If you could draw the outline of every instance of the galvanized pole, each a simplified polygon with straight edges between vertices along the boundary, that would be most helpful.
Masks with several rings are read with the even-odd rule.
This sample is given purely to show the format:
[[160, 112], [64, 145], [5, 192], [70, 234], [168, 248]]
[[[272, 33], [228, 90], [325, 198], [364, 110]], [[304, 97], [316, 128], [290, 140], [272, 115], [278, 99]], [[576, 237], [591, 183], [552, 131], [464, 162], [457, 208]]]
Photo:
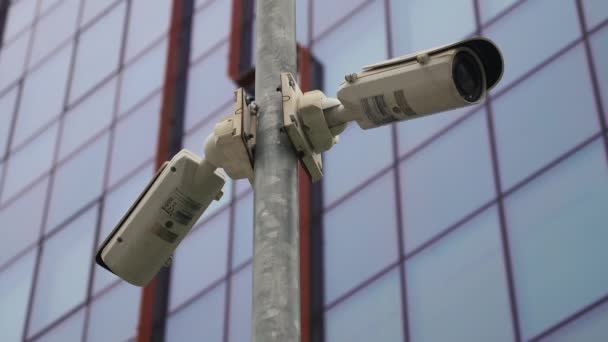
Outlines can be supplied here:
[[298, 226], [298, 185], [297, 158], [286, 134], [282, 131], [283, 121], [280, 73], [285, 72], [296, 74], [295, 0], [256, 0], [256, 66], [255, 99], [258, 110], [258, 122], [255, 157], [254, 206], [255, 219], [254, 234], [252, 323], [252, 342], [282, 341], [300, 341], [300, 312]]

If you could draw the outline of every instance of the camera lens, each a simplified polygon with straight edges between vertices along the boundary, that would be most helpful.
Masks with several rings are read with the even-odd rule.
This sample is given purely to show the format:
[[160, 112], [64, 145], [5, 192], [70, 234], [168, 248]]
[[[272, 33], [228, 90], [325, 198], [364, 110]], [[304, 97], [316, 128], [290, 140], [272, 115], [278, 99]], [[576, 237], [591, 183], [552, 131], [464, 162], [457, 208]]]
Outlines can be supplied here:
[[476, 102], [482, 95], [483, 86], [482, 67], [478, 61], [472, 56], [470, 52], [464, 51], [460, 51], [455, 55], [452, 66], [452, 76], [457, 89], [461, 96], [466, 100], [470, 102]]

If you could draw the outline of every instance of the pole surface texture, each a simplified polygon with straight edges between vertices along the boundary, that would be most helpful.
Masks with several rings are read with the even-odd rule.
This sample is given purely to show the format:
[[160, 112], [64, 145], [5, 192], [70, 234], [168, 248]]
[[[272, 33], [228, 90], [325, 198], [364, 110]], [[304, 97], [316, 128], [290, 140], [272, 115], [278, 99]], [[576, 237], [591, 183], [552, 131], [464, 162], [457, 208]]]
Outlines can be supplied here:
[[256, 0], [256, 18], [256, 64], [255, 101], [258, 106], [258, 116], [255, 158], [254, 203], [254, 247], [253, 266], [252, 341], [257, 342], [282, 341], [300, 341], [300, 307], [299, 276], [298, 219], [298, 167], [297, 158], [286, 133], [282, 131], [283, 123], [281, 85], [280, 73], [286, 71], [296, 76], [295, 5], [295, 0]]

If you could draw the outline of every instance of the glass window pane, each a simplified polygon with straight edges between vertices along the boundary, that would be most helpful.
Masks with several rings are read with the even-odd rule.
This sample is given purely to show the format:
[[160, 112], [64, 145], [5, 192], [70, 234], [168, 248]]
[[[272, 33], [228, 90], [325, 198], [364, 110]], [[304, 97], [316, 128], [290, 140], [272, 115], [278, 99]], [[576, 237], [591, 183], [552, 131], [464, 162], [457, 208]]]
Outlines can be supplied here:
[[229, 221], [228, 210], [203, 225], [196, 228], [185, 238], [175, 252], [175, 256], [172, 266], [172, 276], [170, 290], [170, 309], [173, 309], [226, 274]]
[[9, 85], [17, 80], [23, 73], [27, 54], [28, 45], [31, 34], [31, 30], [29, 30], [25, 33], [18, 36], [18, 38], [6, 45], [3, 45], [0, 51], [0, 90], [4, 89]]
[[331, 302], [348, 290], [358, 285], [398, 258], [397, 246], [396, 209], [394, 203], [394, 193], [393, 174], [389, 173], [370, 184], [359, 193], [325, 214], [323, 236], [324, 240], [325, 266], [325, 303]]
[[234, 228], [232, 267], [238, 266], [252, 257], [253, 247], [253, 192], [250, 192], [249, 194], [235, 203], [234, 224]]
[[529, 185], [508, 197], [505, 202], [515, 283], [522, 333], [526, 340], [604, 295], [608, 286], [608, 273], [603, 272], [608, 255], [605, 243], [608, 239], [606, 202], [608, 204], [608, 173], [603, 145], [596, 141], [552, 169]]
[[118, 180], [155, 156], [157, 146], [160, 105], [161, 97], [157, 95], [138, 108], [131, 114], [121, 119], [116, 125], [111, 159], [109, 183], [111, 185], [115, 184]]
[[109, 127], [112, 120], [114, 103], [116, 88], [116, 78], [112, 78], [109, 82], [69, 110], [64, 118], [62, 135], [59, 154], [59, 159], [61, 160], [80, 147], [88, 140], [97, 134]]
[[608, 47], [608, 27], [606, 27], [591, 36], [590, 40], [596, 69], [596, 75], [598, 79], [600, 91], [602, 97], [604, 112], [608, 121]]
[[58, 125], [54, 124], [38, 136], [37, 138], [30, 142], [17, 152], [14, 153], [8, 161], [2, 198], [3, 202], [15, 195], [26, 186], [45, 173], [50, 170], [53, 159], [53, 153], [58, 130]]
[[584, 11], [587, 27], [589, 29], [593, 28], [607, 18], [608, 18], [608, 3], [603, 0], [583, 0]]
[[127, 39], [125, 60], [129, 60], [143, 49], [148, 46], [154, 41], [166, 33], [168, 29], [172, 10], [171, 6], [173, 2], [168, 1], [131, 0], [130, 16]]
[[[344, 18], [347, 15], [356, 8], [364, 3], [364, 0], [353, 0], [331, 1], [314, 0], [313, 13], [313, 21], [314, 37], [317, 38], [322, 33], [328, 29], [337, 22]], [[377, 21], [378, 25], [383, 21]], [[375, 22], [371, 21], [367, 24]]]
[[478, 1], [479, 7], [482, 23], [484, 23], [498, 15], [504, 11], [509, 7], [514, 4], [517, 0], [485, 0], [481, 1]]
[[25, 140], [30, 137], [37, 131], [54, 119], [63, 111], [64, 98], [69, 70], [69, 66], [72, 50], [71, 44], [62, 49], [50, 59], [45, 61], [43, 65], [31, 73], [25, 80], [18, 113], [12, 145], [14, 147], [21, 144]]
[[26, 192], [0, 211], [0, 222], [2, 222], [0, 230], [4, 236], [10, 236], [0, 249], [0, 266], [27, 247], [35, 243], [38, 239], [42, 222], [43, 212], [48, 186], [48, 178], [45, 179]]
[[309, 46], [309, 17], [310, 1], [314, 0], [297, 0], [296, 3], [296, 38], [298, 43], [304, 46]]
[[402, 314], [399, 283], [399, 273], [395, 270], [382, 277], [331, 309], [326, 314], [326, 333], [327, 341], [350, 341], [354, 342], [381, 341], [403, 341]]
[[54, 180], [53, 192], [51, 198], [46, 228], [47, 232], [54, 228], [69, 217], [98, 197], [102, 192], [109, 138], [109, 134], [106, 133], [99, 139], [57, 169]]
[[228, 104], [233, 104], [234, 96], [233, 91], [237, 88], [228, 77], [227, 71], [228, 53], [228, 44], [225, 43], [200, 62], [191, 66], [189, 70], [185, 122], [185, 129], [187, 130], [207, 116]]
[[6, 25], [4, 29], [4, 37], [3, 41], [6, 42], [14, 36], [14, 35], [22, 30], [32, 22], [36, 13], [36, 8], [37, 0], [22, 0], [20, 1], [13, 1], [8, 11]]
[[7, 146], [12, 123], [13, 121], [15, 107], [15, 103], [17, 96], [18, 91], [19, 87], [13, 87], [11, 90], [0, 97], [0, 160], [4, 157], [6, 150]]
[[106, 9], [112, 5], [117, 3], [116, 0], [83, 0], [83, 5], [84, 7], [81, 22], [81, 27], [86, 24], [91, 20], [99, 15], [102, 11]]
[[506, 276], [504, 266], [500, 233], [496, 208], [492, 207], [425, 250], [406, 261], [406, 271], [410, 334], [413, 341], [514, 341]]
[[405, 238], [404, 243], [406, 252], [410, 252], [432, 237], [491, 200], [495, 197], [495, 191], [485, 115], [485, 111], [480, 111], [445, 134], [442, 138], [435, 141], [402, 163], [400, 167], [401, 177], [401, 197], [404, 215]]
[[85, 317], [85, 310], [81, 309], [64, 322], [62, 322], [59, 326], [54, 328], [50, 331], [46, 333], [39, 338], [34, 341], [38, 342], [59, 342], [80, 341], [82, 337], [84, 323]]
[[400, 155], [406, 154], [437, 133], [448, 126], [455, 121], [465, 115], [480, 107], [475, 106], [470, 107], [464, 107], [449, 111], [410, 120], [401, 123], [397, 123], [399, 151]]
[[138, 321], [141, 295], [142, 289], [127, 283], [121, 283], [107, 293], [95, 300], [91, 306], [90, 313], [87, 342], [94, 342], [123, 341], [135, 335]]
[[29, 298], [36, 256], [36, 251], [34, 250], [22, 257], [15, 263], [0, 273], [0, 331], [2, 331], [2, 338], [6, 341], [21, 341], [24, 324], [26, 317]]
[[122, 114], [131, 109], [145, 97], [150, 95], [154, 91], [161, 88], [164, 77], [167, 52], [167, 41], [166, 39], [146, 53], [142, 57], [135, 60], [134, 64], [128, 66], [124, 71], [122, 80], [120, 102], [118, 111]]
[[121, 1], [121, 4], [113, 8], [110, 13], [104, 16], [87, 29], [81, 34], [77, 51], [71, 90], [70, 95], [70, 103], [77, 99], [108, 75], [117, 69], [119, 62], [120, 49], [123, 36], [123, 31], [125, 11], [125, 3]]
[[29, 65], [35, 65], [54, 49], [75, 33], [76, 28], [78, 13], [80, 5], [80, 0], [63, 0], [58, 6], [54, 8], [37, 22], [36, 26], [32, 50]]
[[[362, 66], [384, 60], [387, 56], [384, 9], [382, 1], [374, 1], [367, 5], [346, 21], [314, 44], [314, 53], [323, 65], [325, 92], [327, 96], [335, 96], [339, 85], [344, 82], [344, 75], [359, 71]], [[320, 29], [319, 23], [327, 23], [327, 20], [322, 20], [323, 16], [337, 19], [335, 13], [347, 13], [347, 8], [353, 4], [354, 0], [347, 1], [324, 1], [322, 6], [315, 6], [315, 28]], [[357, 43], [351, 44], [353, 37], [356, 37]]]
[[[99, 246], [115, 227], [123, 216], [131, 206], [152, 178], [155, 171], [153, 162], [150, 163], [105, 196], [105, 201], [103, 209], [101, 228], [98, 239]], [[120, 278], [103, 268], [95, 264], [93, 292], [96, 293]]]
[[501, 89], [508, 85], [517, 78], [580, 36], [580, 29], [574, 0], [538, 0], [536, 1], [527, 1], [510, 13], [488, 28], [484, 33], [500, 47], [505, 63], [503, 77], [495, 89]]
[[409, 1], [391, 0], [391, 18], [393, 42], [395, 55], [401, 55], [437, 46], [451, 43], [473, 33], [476, 28], [473, 4], [473, 0], [452, 0], [448, 2], [441, 0], [413, 0]]
[[581, 45], [541, 70], [537, 74], [495, 101], [494, 106], [494, 118], [497, 141], [497, 150], [500, 158], [501, 178], [504, 190], [508, 188], [599, 130], [597, 115], [584, 49]]
[[186, 307], [175, 313], [170, 316], [167, 321], [167, 341], [190, 341], [221, 342], [223, 337], [223, 325], [225, 301], [225, 285], [223, 283], [197, 299]]
[[608, 335], [608, 304], [602, 304], [602, 305], [587, 313], [573, 322], [558, 330], [546, 338], [541, 340], [545, 342], [560, 342], [583, 341], [603, 341]]
[[228, 340], [232, 342], [251, 341], [252, 294], [252, 268], [250, 264], [232, 276], [231, 290], [229, 328], [228, 334], [229, 336]]
[[206, 3], [207, 5], [196, 12], [193, 21], [191, 44], [191, 59], [195, 59], [203, 54], [220, 42], [227, 39], [230, 31], [230, 20], [227, 18], [231, 18], [231, 2], [223, 0], [211, 0]]
[[86, 297], [90, 268], [92, 261], [92, 251], [95, 229], [97, 221], [98, 207], [94, 206], [44, 242], [38, 273], [37, 282], [28, 336], [33, 335], [71, 309], [84, 301]]

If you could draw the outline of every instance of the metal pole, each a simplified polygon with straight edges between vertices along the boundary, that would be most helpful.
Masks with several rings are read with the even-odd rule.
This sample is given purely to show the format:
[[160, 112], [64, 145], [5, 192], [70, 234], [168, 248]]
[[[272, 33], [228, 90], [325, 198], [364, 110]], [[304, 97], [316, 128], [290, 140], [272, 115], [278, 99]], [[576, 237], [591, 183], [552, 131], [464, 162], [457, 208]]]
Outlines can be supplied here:
[[297, 158], [286, 134], [282, 131], [283, 122], [280, 72], [289, 72], [296, 76], [295, 4], [295, 0], [256, 0], [256, 19], [256, 66], [255, 101], [258, 107], [258, 116], [255, 158], [254, 203], [255, 222], [254, 231], [252, 326], [252, 342], [280, 341], [300, 341], [300, 312], [298, 228], [298, 185]]

